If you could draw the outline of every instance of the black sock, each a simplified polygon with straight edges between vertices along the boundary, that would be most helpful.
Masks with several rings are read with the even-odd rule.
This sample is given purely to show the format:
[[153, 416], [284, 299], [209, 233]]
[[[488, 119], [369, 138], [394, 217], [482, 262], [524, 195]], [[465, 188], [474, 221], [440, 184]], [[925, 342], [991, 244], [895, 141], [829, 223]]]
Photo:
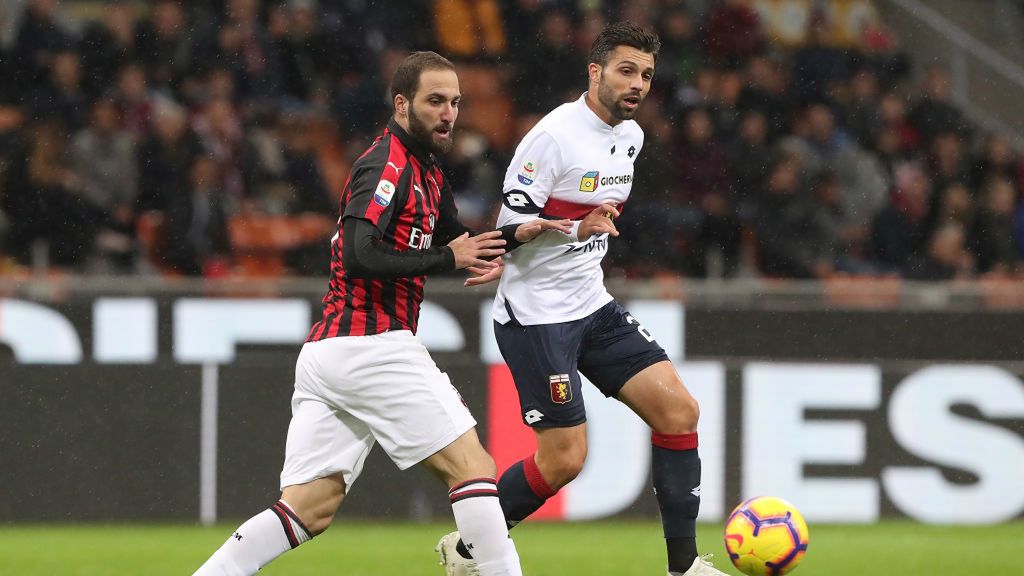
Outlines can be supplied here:
[[699, 511], [701, 470], [696, 434], [670, 435], [653, 434], [652, 475], [657, 498], [661, 512], [668, 557], [669, 571], [682, 573], [689, 569], [697, 555], [696, 540], [696, 519]]

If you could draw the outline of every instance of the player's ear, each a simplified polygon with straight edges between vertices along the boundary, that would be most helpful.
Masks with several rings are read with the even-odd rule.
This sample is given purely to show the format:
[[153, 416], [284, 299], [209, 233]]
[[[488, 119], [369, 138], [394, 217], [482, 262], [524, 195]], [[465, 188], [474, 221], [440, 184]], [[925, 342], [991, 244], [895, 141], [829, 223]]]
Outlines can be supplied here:
[[397, 94], [394, 99], [394, 109], [397, 116], [402, 117], [408, 117], [408, 100], [405, 96], [401, 94]]
[[588, 74], [590, 83], [595, 84], [599, 84], [600, 82], [602, 70], [602, 66], [596, 63], [591, 62], [588, 66]]

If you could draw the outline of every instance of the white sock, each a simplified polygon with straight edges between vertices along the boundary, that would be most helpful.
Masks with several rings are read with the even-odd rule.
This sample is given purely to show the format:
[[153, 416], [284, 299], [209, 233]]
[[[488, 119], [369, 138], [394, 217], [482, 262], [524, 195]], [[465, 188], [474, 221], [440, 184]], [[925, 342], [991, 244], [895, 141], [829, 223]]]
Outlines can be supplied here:
[[288, 505], [282, 500], [270, 508], [251, 518], [240, 526], [232, 536], [195, 572], [194, 576], [250, 576], [282, 554], [309, 540], [311, 536]]
[[456, 523], [463, 541], [473, 557], [482, 576], [521, 576], [522, 572], [517, 551], [509, 534], [499, 502], [495, 479], [483, 478], [464, 482], [452, 488], [449, 493]]

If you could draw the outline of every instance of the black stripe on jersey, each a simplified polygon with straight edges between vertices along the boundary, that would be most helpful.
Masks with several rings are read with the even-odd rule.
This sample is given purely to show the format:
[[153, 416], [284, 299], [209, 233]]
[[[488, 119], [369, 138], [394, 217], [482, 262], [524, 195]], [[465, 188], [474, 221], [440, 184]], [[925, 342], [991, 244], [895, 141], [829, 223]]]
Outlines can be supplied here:
[[541, 208], [536, 205], [528, 194], [521, 190], [515, 189], [503, 193], [503, 204], [507, 207], [515, 212], [522, 214], [537, 214], [541, 212]]
[[[394, 207], [391, 217], [383, 231], [383, 238], [388, 241], [393, 241], [392, 249], [400, 250], [398, 234], [403, 212], [408, 201], [416, 169], [413, 164], [415, 161], [410, 152], [406, 151], [405, 168], [400, 175], [397, 183], [395, 197], [391, 200]], [[379, 280], [373, 281], [379, 288], [379, 294], [371, 294], [376, 306], [368, 313], [367, 322], [368, 332], [376, 332], [377, 318], [377, 311], [388, 315], [388, 329], [401, 328], [396, 319], [397, 278], [384, 281]]]

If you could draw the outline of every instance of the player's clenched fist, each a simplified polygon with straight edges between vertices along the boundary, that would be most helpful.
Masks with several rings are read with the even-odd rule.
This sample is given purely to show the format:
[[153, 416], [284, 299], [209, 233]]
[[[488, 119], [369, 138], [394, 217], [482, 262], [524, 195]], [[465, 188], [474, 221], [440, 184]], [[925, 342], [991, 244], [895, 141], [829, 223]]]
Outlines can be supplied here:
[[596, 208], [581, 221], [577, 234], [580, 241], [584, 241], [594, 234], [606, 233], [612, 236], [618, 236], [618, 232], [614, 224], [613, 219], [619, 217], [619, 212], [615, 207], [610, 204], [604, 203]]
[[447, 246], [454, 252], [456, 269], [463, 269], [471, 266], [489, 268], [497, 265], [493, 262], [487, 260], [505, 254], [503, 247], [507, 241], [500, 239], [501, 231], [491, 231], [474, 236], [465, 233], [451, 241]]

